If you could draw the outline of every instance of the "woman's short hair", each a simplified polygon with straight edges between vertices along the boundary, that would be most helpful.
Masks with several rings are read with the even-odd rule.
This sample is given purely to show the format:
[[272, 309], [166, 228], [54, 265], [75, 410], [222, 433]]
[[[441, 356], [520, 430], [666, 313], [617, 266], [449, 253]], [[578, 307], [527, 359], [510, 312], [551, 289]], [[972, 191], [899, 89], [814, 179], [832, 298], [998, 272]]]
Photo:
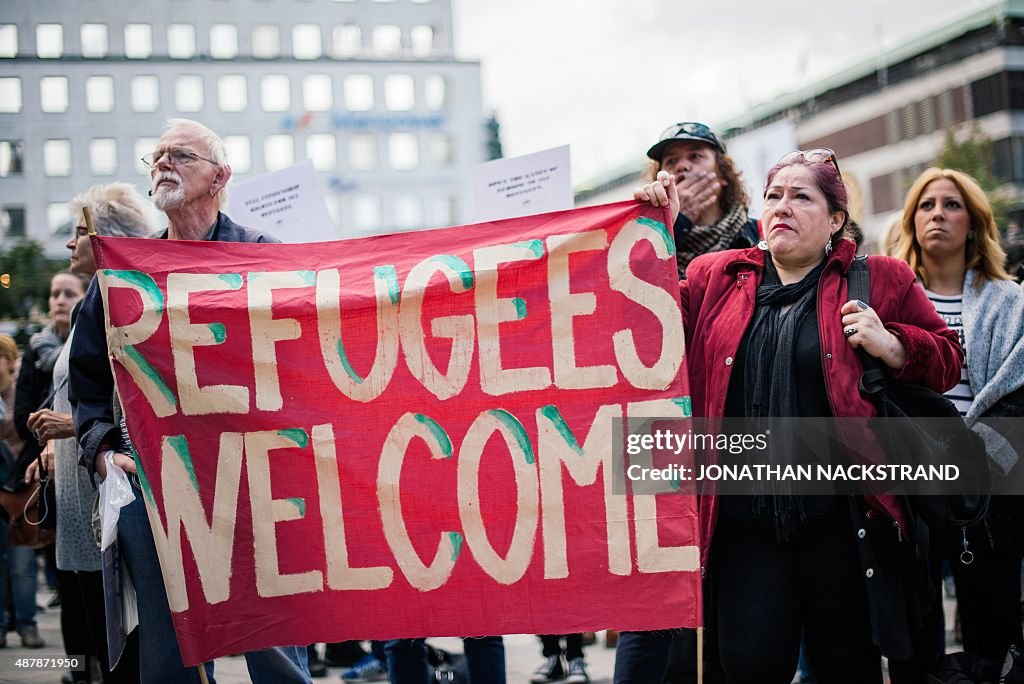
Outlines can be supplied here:
[[1001, 245], [999, 235], [992, 208], [984, 191], [971, 175], [957, 170], [932, 167], [923, 172], [907, 193], [900, 224], [901, 230], [895, 256], [907, 262], [926, 286], [928, 286], [928, 275], [923, 264], [920, 245], [916, 235], [915, 216], [920, 199], [928, 185], [936, 180], [947, 179], [953, 183], [963, 197], [970, 221], [973, 239], [968, 239], [965, 249], [966, 268], [979, 271], [974, 284], [979, 288], [986, 280], [1002, 280], [1011, 279], [1005, 268], [1006, 254]]
[[18, 356], [18, 350], [17, 345], [13, 337], [7, 334], [0, 334], [0, 358], [5, 358], [13, 362], [17, 360]]
[[791, 161], [780, 161], [770, 168], [766, 176], [764, 191], [768, 188], [779, 171], [786, 167], [796, 165], [802, 165], [807, 167], [817, 188], [824, 196], [830, 213], [842, 212], [844, 216], [843, 225], [832, 237], [833, 243], [844, 236], [853, 239], [849, 226], [851, 221], [848, 205], [849, 199], [848, 191], [836, 166], [828, 162], [811, 162], [799, 156]]
[[[728, 155], [709, 145], [715, 155], [719, 174], [725, 181], [725, 186], [719, 197], [719, 206], [724, 215], [729, 212], [736, 206], [750, 207], [750, 198], [742, 179], [742, 173], [735, 161]], [[646, 183], [654, 181], [661, 168], [660, 161], [650, 160], [641, 173], [641, 180]]]
[[91, 212], [95, 229], [99, 235], [125, 237], [146, 237], [158, 228], [150, 205], [131, 184], [123, 182], [116, 182], [105, 185], [95, 185], [74, 197], [68, 204], [73, 216], [78, 217], [86, 206]]

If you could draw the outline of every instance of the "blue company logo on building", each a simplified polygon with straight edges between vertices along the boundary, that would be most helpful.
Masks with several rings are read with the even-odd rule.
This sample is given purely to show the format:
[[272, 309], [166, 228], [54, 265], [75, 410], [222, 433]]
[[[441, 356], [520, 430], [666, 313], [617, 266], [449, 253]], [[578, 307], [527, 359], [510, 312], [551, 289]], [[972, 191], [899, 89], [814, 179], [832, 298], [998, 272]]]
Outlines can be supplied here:
[[[331, 113], [329, 118], [333, 129], [372, 130], [440, 129], [445, 127], [447, 123], [447, 116], [438, 114], [432, 115], [365, 115], [346, 113]], [[307, 127], [312, 121], [313, 116], [308, 114], [300, 116], [288, 115], [282, 118], [280, 126], [283, 130], [294, 130]]]

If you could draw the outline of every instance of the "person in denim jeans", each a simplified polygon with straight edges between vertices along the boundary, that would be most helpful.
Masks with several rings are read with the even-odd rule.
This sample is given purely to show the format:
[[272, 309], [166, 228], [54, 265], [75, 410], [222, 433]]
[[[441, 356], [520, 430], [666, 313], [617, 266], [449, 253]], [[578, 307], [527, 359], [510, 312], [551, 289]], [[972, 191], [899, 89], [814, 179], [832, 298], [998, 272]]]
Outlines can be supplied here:
[[[428, 663], [426, 642], [424, 638], [389, 640], [385, 646], [390, 684], [430, 684], [434, 682], [433, 669]], [[464, 638], [464, 645], [470, 684], [504, 684], [506, 680], [505, 653], [502, 636], [490, 637]]]
[[[278, 242], [274, 238], [237, 225], [219, 210], [225, 186], [232, 175], [222, 140], [208, 128], [194, 121], [172, 118], [147, 162], [150, 168], [154, 204], [168, 216], [169, 229], [156, 239], [179, 239], [232, 242]], [[94, 280], [81, 307], [72, 344], [69, 389], [74, 412], [75, 431], [81, 448], [81, 462], [90, 471], [106, 477], [105, 453], [112, 452], [114, 463], [134, 477], [136, 469], [123, 419], [115, 414], [116, 397], [108, 358], [102, 298]], [[140, 679], [147, 684], [154, 682], [186, 683], [199, 682], [198, 668], [184, 668], [177, 644], [153, 539], [141, 492], [134, 482], [136, 501], [121, 511], [118, 529], [119, 549], [135, 585], [139, 604]], [[251, 680], [257, 684], [311, 684], [305, 645], [280, 647], [245, 654]], [[212, 675], [213, 663], [207, 663], [206, 670]]]
[[[0, 518], [0, 608], [7, 606], [7, 588], [9, 575], [16, 623], [13, 627], [21, 634], [36, 630], [36, 603], [37, 569], [35, 549], [25, 547], [9, 546], [7, 542], [8, 522]], [[6, 628], [0, 631], [0, 643], [6, 645]], [[37, 646], [25, 644], [28, 648], [41, 648], [45, 644], [40, 640]]]

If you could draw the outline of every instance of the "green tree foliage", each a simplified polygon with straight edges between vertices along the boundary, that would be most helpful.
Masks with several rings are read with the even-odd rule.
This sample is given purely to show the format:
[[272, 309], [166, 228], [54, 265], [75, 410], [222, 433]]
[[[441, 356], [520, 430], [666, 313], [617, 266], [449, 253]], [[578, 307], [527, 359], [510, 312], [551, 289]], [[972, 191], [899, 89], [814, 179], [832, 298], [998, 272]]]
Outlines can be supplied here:
[[52, 260], [45, 257], [42, 245], [32, 240], [20, 240], [0, 248], [0, 276], [8, 276], [0, 279], [0, 319], [18, 319], [25, 322], [33, 311], [41, 311], [45, 314], [48, 308], [49, 283], [54, 273], [67, 267], [67, 260]]
[[956, 169], [972, 176], [986, 193], [994, 211], [996, 221], [1001, 231], [1005, 232], [1012, 204], [1006, 193], [1001, 190], [1001, 183], [994, 174], [994, 157], [992, 141], [981, 129], [975, 121], [964, 134], [958, 134], [955, 128], [947, 130], [942, 148], [936, 158], [935, 165], [942, 168]]

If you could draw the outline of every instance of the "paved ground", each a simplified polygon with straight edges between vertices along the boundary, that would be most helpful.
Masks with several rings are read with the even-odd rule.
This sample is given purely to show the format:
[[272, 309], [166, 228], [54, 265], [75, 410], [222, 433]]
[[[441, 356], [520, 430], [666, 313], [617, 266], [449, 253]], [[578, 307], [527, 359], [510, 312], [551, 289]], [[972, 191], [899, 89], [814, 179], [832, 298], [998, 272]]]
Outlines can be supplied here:
[[[43, 649], [33, 650], [21, 648], [19, 636], [12, 632], [7, 635], [8, 647], [0, 650], [0, 683], [59, 684], [63, 671], [24, 670], [15, 666], [17, 658], [64, 658], [59, 621], [59, 609], [48, 609], [37, 616], [40, 632], [47, 644]], [[541, 663], [539, 639], [531, 635], [513, 635], [505, 637], [508, 684], [525, 684], [529, 679], [529, 674]], [[614, 664], [614, 649], [605, 649], [602, 633], [597, 644], [586, 648], [585, 653], [593, 684], [611, 684]], [[218, 684], [243, 684], [250, 682], [243, 657], [230, 657], [217, 660], [216, 672]], [[453, 652], [462, 652], [461, 639], [431, 639], [432, 644]], [[313, 682], [340, 683], [340, 668], [331, 668], [328, 677]], [[51, 595], [47, 589], [38, 595], [38, 605], [45, 605]]]
[[[63, 671], [57, 670], [22, 669], [15, 666], [18, 658], [64, 658], [59, 623], [59, 609], [46, 609], [37, 616], [40, 632], [47, 644], [46, 648], [35, 650], [21, 648], [18, 634], [8, 633], [8, 647], [0, 650], [0, 684], [59, 684]], [[529, 674], [541, 663], [539, 639], [531, 635], [513, 635], [505, 637], [508, 684], [525, 684], [529, 679]], [[597, 644], [584, 649], [593, 684], [611, 684], [614, 664], [614, 649], [604, 648], [604, 635], [600, 634]], [[217, 660], [217, 682], [221, 684], [243, 684], [249, 682], [244, 659], [240, 657], [230, 657]], [[455, 652], [462, 652], [461, 639], [431, 639], [433, 645]], [[947, 628], [952, 628], [955, 603], [947, 598], [945, 603]], [[339, 683], [340, 668], [331, 668], [328, 677], [314, 682]], [[38, 605], [45, 605], [51, 596], [49, 590], [42, 590], [38, 597]], [[960, 650], [954, 645], [951, 630], [947, 635], [948, 651]]]

